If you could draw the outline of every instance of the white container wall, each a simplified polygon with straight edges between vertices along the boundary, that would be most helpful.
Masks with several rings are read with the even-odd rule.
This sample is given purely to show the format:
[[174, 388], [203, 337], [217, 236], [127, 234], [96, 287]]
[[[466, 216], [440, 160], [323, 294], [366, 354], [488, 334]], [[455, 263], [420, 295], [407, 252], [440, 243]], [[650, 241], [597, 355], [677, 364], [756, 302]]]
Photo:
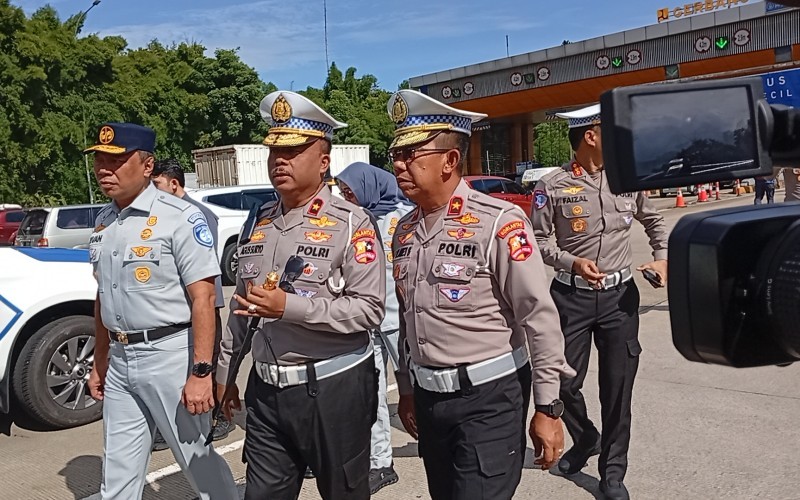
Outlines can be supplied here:
[[[270, 184], [267, 167], [269, 147], [261, 145], [232, 145], [192, 150], [197, 178], [197, 184], [199, 188], [237, 185]], [[334, 177], [352, 162], [369, 162], [369, 145], [334, 145], [331, 154], [331, 173]]]

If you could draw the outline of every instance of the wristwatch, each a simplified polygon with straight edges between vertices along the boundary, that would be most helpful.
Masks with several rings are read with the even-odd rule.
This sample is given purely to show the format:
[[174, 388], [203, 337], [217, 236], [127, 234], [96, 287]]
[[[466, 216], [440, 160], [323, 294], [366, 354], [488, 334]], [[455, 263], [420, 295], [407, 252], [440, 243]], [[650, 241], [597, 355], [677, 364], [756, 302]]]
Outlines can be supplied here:
[[535, 405], [535, 410], [538, 412], [544, 413], [552, 417], [559, 418], [564, 414], [564, 403], [559, 399], [554, 399], [550, 404], [546, 405]]
[[192, 374], [198, 377], [202, 378], [207, 376], [211, 374], [213, 368], [211, 363], [205, 362], [197, 362], [192, 367]]

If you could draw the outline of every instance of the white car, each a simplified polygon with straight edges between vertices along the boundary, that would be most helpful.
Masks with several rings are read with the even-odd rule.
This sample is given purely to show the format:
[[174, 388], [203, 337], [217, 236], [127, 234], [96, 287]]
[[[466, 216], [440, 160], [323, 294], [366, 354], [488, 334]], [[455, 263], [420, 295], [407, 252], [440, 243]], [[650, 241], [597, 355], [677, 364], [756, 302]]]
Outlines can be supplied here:
[[102, 414], [102, 405], [89, 395], [87, 384], [93, 366], [95, 341], [94, 306], [97, 288], [87, 250], [73, 249], [16, 247], [0, 249], [0, 412], [9, 413], [12, 399], [28, 414], [36, 420], [52, 428], [65, 428], [84, 424], [99, 419]]
[[[241, 229], [252, 206], [260, 206], [269, 201], [277, 200], [278, 195], [273, 186], [269, 184], [190, 189], [186, 189], [187, 194], [194, 199], [203, 203], [218, 217], [217, 255], [219, 256], [224, 285], [234, 285], [238, 268], [237, 241]], [[336, 186], [332, 185], [334, 195], [341, 196]]]
[[218, 187], [186, 190], [190, 197], [201, 202], [211, 210], [218, 218], [217, 254], [220, 259], [220, 264], [224, 285], [234, 285], [238, 263], [236, 252], [238, 235], [252, 206], [260, 206], [269, 201], [277, 199], [277, 194], [272, 185], [253, 185]]

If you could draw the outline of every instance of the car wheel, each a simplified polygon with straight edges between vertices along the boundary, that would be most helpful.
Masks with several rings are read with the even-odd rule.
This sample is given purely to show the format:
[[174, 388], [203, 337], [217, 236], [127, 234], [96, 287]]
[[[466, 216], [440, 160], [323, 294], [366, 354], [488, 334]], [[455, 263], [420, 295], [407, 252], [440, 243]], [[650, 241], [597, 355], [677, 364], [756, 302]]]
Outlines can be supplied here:
[[102, 404], [89, 396], [88, 383], [94, 360], [95, 334], [95, 322], [91, 316], [68, 316], [51, 322], [40, 329], [25, 343], [15, 366], [12, 380], [15, 395], [25, 412], [40, 423], [57, 428], [75, 427], [98, 420], [102, 415]]
[[228, 285], [235, 285], [238, 266], [237, 244], [231, 243], [224, 248], [221, 264], [221, 268], [223, 280], [223, 284]]

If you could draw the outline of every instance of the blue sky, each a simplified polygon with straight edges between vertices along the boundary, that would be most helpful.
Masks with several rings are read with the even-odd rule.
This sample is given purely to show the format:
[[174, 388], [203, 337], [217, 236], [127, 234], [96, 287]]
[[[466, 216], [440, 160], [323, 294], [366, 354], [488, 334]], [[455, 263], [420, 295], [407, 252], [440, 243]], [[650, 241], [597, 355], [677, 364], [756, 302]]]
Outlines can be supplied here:
[[[684, 5], [684, 0], [553, 0], [463, 0], [459, 1], [415, 0], [392, 1], [378, 0], [327, 0], [329, 59], [341, 68], [356, 66], [359, 75], [369, 72], [377, 77], [381, 87], [392, 90], [405, 78], [504, 57], [506, 53], [505, 35], [509, 35], [509, 48], [512, 55], [560, 45], [564, 39], [577, 41], [656, 23], [656, 9]], [[83, 33], [124, 36], [132, 47], [143, 46], [154, 38], [164, 43], [191, 41], [202, 43], [207, 49], [239, 47], [242, 59], [257, 70], [264, 81], [271, 81], [281, 88], [304, 89], [308, 86], [322, 87], [326, 71], [322, 0], [299, 2], [295, 0], [103, 0], [88, 14]], [[48, 3], [57, 9], [63, 19], [88, 8], [92, 0], [11, 0], [29, 13]]]

